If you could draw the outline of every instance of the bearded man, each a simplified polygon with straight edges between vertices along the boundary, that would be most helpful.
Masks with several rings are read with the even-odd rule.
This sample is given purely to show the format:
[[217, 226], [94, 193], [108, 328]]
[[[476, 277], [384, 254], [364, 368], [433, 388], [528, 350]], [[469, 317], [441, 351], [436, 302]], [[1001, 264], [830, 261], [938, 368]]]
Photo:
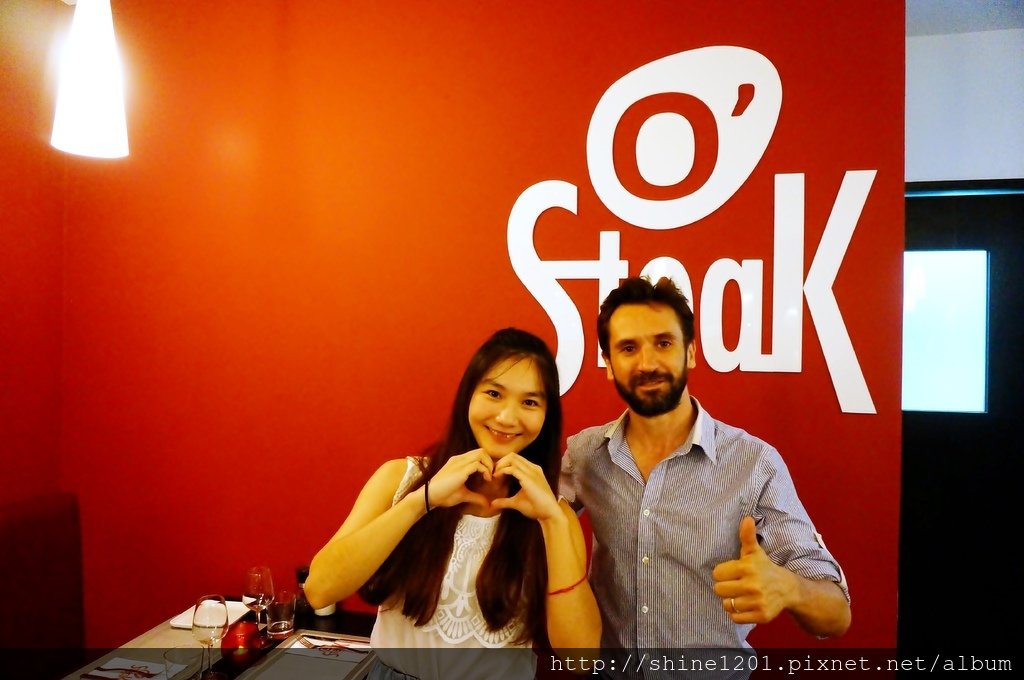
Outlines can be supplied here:
[[[608, 377], [628, 407], [614, 422], [583, 430], [567, 440], [559, 491], [580, 512], [587, 511], [594, 539], [590, 579], [603, 619], [603, 653], [622, 656], [672, 652], [672, 657], [699, 648], [708, 656], [726, 651], [753, 654], [746, 639], [753, 628], [788, 612], [804, 630], [817, 637], [841, 636], [851, 624], [849, 594], [840, 566], [828, 551], [798, 497], [786, 465], [775, 448], [744, 431], [715, 420], [687, 391], [688, 374], [695, 366], [694, 315], [685, 296], [670, 279], [628, 278], [606, 297], [598, 316], [598, 335]], [[629, 669], [607, 663], [604, 671], [608, 677], [657, 677], [636, 663]]]

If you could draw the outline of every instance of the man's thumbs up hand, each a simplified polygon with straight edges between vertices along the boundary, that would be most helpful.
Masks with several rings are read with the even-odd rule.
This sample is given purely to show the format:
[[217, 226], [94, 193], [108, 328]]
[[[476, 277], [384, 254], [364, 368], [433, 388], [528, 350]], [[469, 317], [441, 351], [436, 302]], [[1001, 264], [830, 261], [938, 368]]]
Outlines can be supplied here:
[[722, 601], [724, 609], [735, 623], [766, 623], [772, 620], [788, 606], [798, 585], [793, 574], [772, 562], [758, 543], [755, 520], [747, 515], [741, 521], [739, 527], [740, 549], [738, 559], [722, 562], [713, 569], [712, 576], [716, 582], [714, 588], [715, 593]]
[[754, 554], [758, 552], [764, 553], [757, 540], [756, 527], [754, 518], [747, 516], [742, 519], [739, 527], [740, 549], [740, 557]]

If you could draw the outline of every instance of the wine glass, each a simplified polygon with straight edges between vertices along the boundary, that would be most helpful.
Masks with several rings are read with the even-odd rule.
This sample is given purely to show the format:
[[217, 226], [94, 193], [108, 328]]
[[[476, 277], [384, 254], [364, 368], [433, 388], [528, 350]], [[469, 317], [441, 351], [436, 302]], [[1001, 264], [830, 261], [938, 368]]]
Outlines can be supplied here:
[[[262, 612], [266, 610], [268, 606], [272, 601], [274, 596], [274, 587], [270, 569], [266, 566], [256, 566], [248, 568], [242, 598], [242, 602], [255, 613], [257, 629], [259, 630]], [[261, 639], [265, 638], [266, 634], [265, 628], [261, 633]]]
[[212, 671], [212, 648], [215, 643], [224, 637], [228, 624], [228, 613], [225, 599], [222, 595], [213, 594], [202, 596], [197, 600], [193, 615], [192, 626], [193, 637], [203, 646], [204, 663], [201, 667], [201, 680], [227, 680], [227, 676], [222, 673]]

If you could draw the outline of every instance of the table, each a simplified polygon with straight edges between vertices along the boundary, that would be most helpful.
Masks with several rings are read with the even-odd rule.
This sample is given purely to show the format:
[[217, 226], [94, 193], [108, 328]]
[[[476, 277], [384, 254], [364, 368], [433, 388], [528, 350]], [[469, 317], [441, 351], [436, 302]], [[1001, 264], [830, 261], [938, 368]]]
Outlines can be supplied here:
[[[172, 628], [169, 619], [66, 676], [65, 680], [79, 680], [82, 676], [116, 658], [163, 664], [163, 653], [170, 648], [195, 642], [190, 629]], [[329, 633], [341, 633], [369, 637], [375, 618], [375, 614], [340, 610], [329, 616], [317, 616], [311, 612], [296, 612], [295, 630], [303, 629]], [[214, 669], [222, 672], [232, 679], [236, 677], [266, 655], [277, 643], [260, 650], [255, 650], [246, 664], [231, 663], [228, 659], [220, 658], [220, 648], [214, 648]], [[255, 615], [250, 612], [242, 616], [241, 622], [255, 622]]]

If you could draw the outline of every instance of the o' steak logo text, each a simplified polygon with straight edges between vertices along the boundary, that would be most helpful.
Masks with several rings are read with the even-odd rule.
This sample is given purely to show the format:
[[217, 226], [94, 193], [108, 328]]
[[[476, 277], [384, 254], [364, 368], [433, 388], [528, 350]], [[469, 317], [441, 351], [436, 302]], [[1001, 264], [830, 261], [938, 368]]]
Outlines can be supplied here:
[[[776, 67], [760, 53], [740, 47], [714, 46], [674, 54], [639, 67], [610, 86], [594, 109], [587, 136], [587, 160], [591, 182], [602, 203], [621, 220], [642, 229], [665, 230], [692, 225], [723, 206], [748, 179], [771, 140], [781, 107], [782, 87]], [[689, 271], [676, 259], [663, 255], [646, 264], [641, 275], [671, 276], [693, 302], [705, 361], [716, 371], [801, 372], [802, 303], [806, 301], [842, 412], [875, 413], [875, 408], [832, 288], [876, 174], [874, 170], [846, 171], [805, 278], [804, 273], [804, 174], [775, 175], [771, 337], [771, 353], [762, 353], [763, 260], [717, 259], [704, 274], [699, 305], [694, 299]], [[563, 394], [574, 384], [582, 368], [585, 336], [579, 311], [559, 283], [559, 279], [596, 279], [600, 301], [628, 275], [629, 263], [620, 256], [619, 231], [601, 231], [598, 260], [541, 260], [534, 247], [533, 232], [540, 215], [553, 207], [577, 214], [577, 186], [561, 180], [547, 180], [528, 187], [517, 199], [509, 216], [507, 234], [509, 258], [519, 279], [544, 309], [556, 329], [558, 344], [557, 360]], [[635, 131], [635, 181], [623, 182], [613, 162], [614, 143], [622, 118], [630, 111], [654, 110]], [[723, 341], [722, 308], [725, 286], [732, 280], [739, 286], [742, 303], [737, 347], [728, 349]], [[713, 142], [712, 148], [696, 147], [695, 127]], [[668, 187], [684, 194], [665, 199], [657, 190]]]

